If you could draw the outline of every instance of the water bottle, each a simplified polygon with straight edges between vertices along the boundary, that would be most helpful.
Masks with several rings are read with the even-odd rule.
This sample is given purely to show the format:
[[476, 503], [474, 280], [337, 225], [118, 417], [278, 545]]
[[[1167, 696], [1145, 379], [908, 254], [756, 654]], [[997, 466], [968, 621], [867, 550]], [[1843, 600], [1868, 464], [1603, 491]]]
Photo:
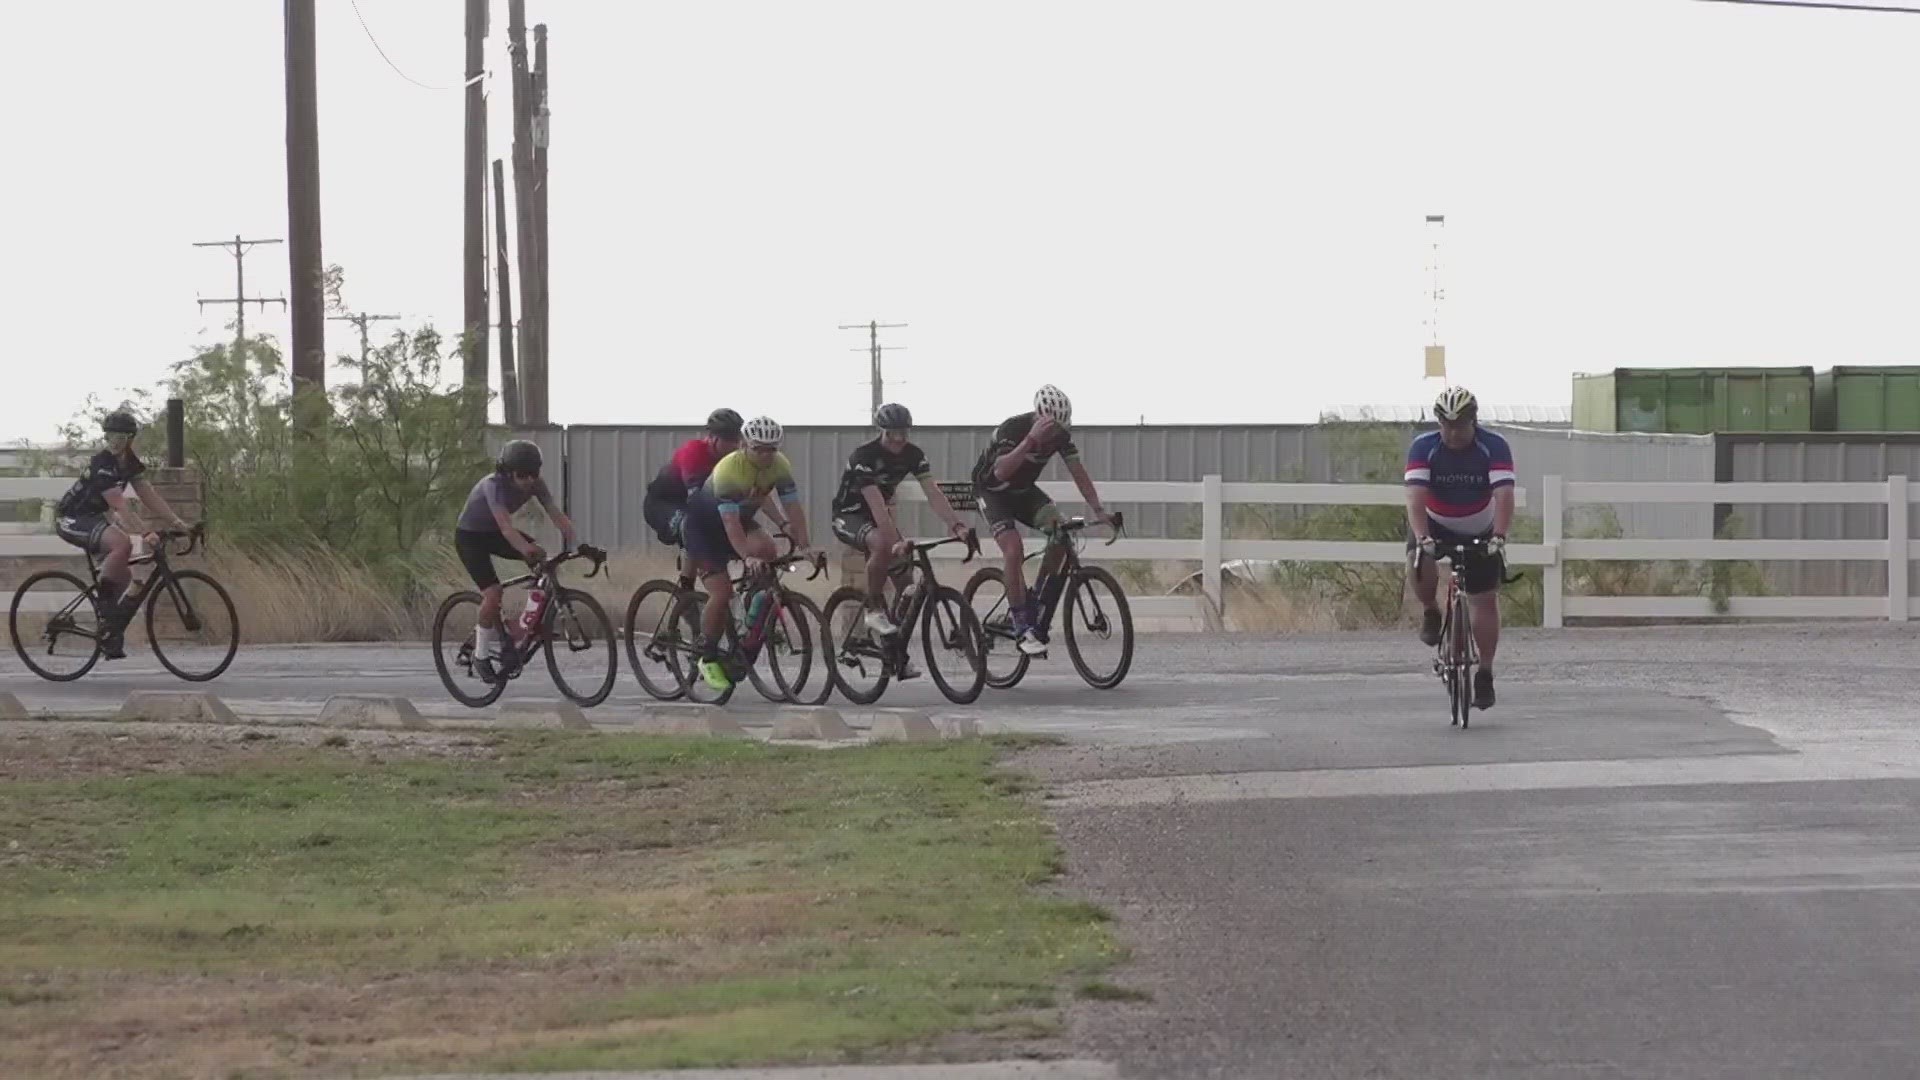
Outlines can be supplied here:
[[747, 618], [742, 642], [743, 648], [752, 649], [758, 646], [762, 637], [762, 632], [759, 623], [762, 614], [765, 610], [769, 595], [766, 590], [755, 591], [747, 606]]
[[540, 621], [547, 598], [546, 594], [540, 587], [536, 586], [529, 590], [528, 601], [520, 619], [520, 628], [523, 636], [531, 633]]

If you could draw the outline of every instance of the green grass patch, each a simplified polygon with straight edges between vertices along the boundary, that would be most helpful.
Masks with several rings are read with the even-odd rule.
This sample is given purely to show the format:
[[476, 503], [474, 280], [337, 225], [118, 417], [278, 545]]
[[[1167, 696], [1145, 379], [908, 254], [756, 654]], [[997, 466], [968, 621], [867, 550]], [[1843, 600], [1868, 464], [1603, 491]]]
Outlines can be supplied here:
[[1104, 911], [1037, 890], [1060, 870], [1062, 856], [1046, 820], [993, 763], [995, 748], [980, 741], [822, 751], [723, 741], [530, 732], [496, 737], [460, 755], [253, 742], [173, 770], [149, 767], [63, 772], [58, 754], [0, 789], [0, 1075], [79, 1076], [134, 1067], [104, 1032], [141, 1027], [140, 1072], [193, 1074], [207, 1060], [229, 1077], [405, 1070], [638, 1068], [841, 1061], [910, 1055], [915, 1044], [950, 1034], [1044, 1029], [1059, 987], [1087, 983], [1117, 955]]

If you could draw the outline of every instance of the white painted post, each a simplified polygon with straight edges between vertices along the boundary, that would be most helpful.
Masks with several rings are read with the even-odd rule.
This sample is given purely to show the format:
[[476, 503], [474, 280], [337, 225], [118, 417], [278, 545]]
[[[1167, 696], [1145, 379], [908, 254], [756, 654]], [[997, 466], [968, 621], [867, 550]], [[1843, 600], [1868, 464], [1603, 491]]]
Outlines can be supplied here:
[[1908, 478], [1904, 476], [1890, 476], [1888, 480], [1887, 514], [1888, 518], [1888, 606], [1890, 622], [1904, 622], [1908, 620], [1910, 603], [1909, 594], [1909, 515]]
[[1218, 474], [1208, 474], [1202, 477], [1202, 577], [1203, 589], [1215, 612], [1224, 620], [1224, 600], [1222, 592], [1221, 567], [1223, 556], [1224, 533], [1222, 477]]
[[1543, 476], [1543, 544], [1547, 549], [1550, 562], [1543, 568], [1543, 626], [1547, 628], [1562, 628], [1564, 624], [1564, 575], [1560, 549], [1563, 539], [1565, 508], [1565, 493], [1563, 476], [1558, 475]]

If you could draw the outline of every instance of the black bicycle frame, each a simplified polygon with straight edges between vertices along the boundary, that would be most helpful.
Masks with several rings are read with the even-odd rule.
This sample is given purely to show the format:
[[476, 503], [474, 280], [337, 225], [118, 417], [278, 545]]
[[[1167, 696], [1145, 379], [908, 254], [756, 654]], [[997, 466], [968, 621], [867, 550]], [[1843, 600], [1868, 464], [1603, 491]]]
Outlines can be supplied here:
[[[1044, 628], [1050, 626], [1067, 584], [1080, 568], [1080, 560], [1071, 535], [1096, 523], [1083, 518], [1075, 518], [1062, 522], [1050, 531], [1048, 542], [1041, 550], [1026, 556], [1023, 562], [1043, 557], [1056, 546], [1064, 551], [1059, 564], [1052, 573], [1047, 573], [1035, 580], [1032, 587], [1038, 591], [1041, 602], [1037, 625]], [[1114, 535], [1106, 542], [1109, 546], [1117, 541], [1124, 528], [1122, 513], [1114, 513], [1113, 520]]]

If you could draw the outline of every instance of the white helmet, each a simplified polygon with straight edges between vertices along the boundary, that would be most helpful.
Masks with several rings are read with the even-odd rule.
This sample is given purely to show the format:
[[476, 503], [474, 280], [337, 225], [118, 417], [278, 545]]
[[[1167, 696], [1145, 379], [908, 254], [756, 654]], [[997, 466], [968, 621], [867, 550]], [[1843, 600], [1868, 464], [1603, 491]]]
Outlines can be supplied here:
[[1477, 413], [1477, 400], [1469, 390], [1462, 386], [1452, 386], [1443, 390], [1436, 399], [1433, 410], [1436, 418], [1450, 421], [1459, 419], [1464, 415]]
[[783, 429], [779, 423], [767, 416], [758, 416], [746, 422], [742, 429], [743, 441], [750, 446], [777, 446], [783, 441]]
[[1072, 410], [1070, 401], [1060, 389], [1050, 383], [1040, 388], [1035, 394], [1033, 409], [1037, 415], [1049, 418], [1062, 425], [1070, 424]]

